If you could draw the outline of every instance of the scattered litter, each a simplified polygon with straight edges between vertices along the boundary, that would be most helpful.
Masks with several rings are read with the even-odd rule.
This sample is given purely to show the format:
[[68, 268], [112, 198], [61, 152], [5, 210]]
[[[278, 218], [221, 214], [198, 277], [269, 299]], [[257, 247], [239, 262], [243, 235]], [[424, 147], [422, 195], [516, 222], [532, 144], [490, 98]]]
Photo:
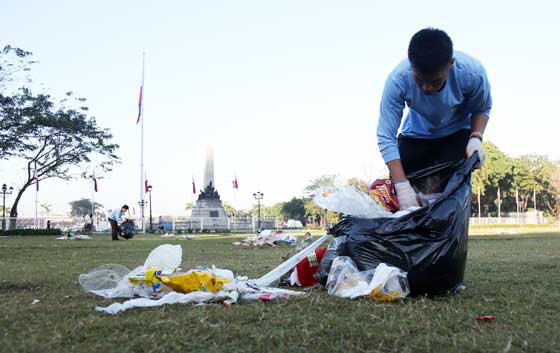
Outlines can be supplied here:
[[161, 237], [166, 238], [176, 238], [189, 239], [193, 239], [196, 237], [192, 234], [179, 234], [169, 233], [165, 233], [161, 235]]
[[494, 315], [481, 315], [476, 318], [477, 321], [494, 321], [496, 319]]
[[246, 301], [282, 301], [294, 296], [300, 296], [306, 293], [285, 289], [267, 287], [281, 276], [308, 254], [316, 249], [329, 235], [325, 235], [301, 252], [264, 276], [257, 280], [250, 280], [245, 276], [234, 277], [233, 272], [226, 269], [199, 267], [185, 272], [181, 271], [179, 267], [182, 260], [182, 249], [180, 245], [172, 245], [168, 244], [160, 245], [151, 252], [143, 265], [131, 271], [124, 266], [111, 264], [98, 267], [89, 273], [80, 275], [79, 282], [82, 290], [107, 298], [134, 298], [121, 303], [115, 303], [106, 307], [95, 307], [97, 311], [114, 314], [136, 307], [152, 307], [166, 304], [185, 303], [203, 304], [208, 303], [220, 303], [228, 307], [240, 299]]
[[89, 240], [93, 239], [93, 238], [87, 235], [81, 234], [76, 234], [69, 232], [68, 233], [60, 237], [56, 238], [58, 240]]
[[36, 299], [33, 299], [32, 304], [31, 302], [32, 305], [40, 303], [40, 300]]
[[296, 236], [291, 234], [287, 234], [280, 230], [276, 231], [266, 230], [262, 230], [258, 235], [254, 236], [248, 237], [242, 241], [235, 242], [231, 244], [238, 246], [253, 247], [261, 247], [283, 245], [295, 246], [298, 242]]

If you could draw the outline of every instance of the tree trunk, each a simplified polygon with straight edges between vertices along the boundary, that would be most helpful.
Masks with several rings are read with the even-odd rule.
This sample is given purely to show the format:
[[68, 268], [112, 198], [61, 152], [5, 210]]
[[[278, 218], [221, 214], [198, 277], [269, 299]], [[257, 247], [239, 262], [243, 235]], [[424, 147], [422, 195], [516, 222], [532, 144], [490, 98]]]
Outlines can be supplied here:
[[16, 229], [17, 218], [18, 216], [18, 212], [17, 208], [20, 200], [23, 194], [30, 184], [29, 180], [18, 193], [14, 201], [10, 211], [10, 216], [9, 229]]

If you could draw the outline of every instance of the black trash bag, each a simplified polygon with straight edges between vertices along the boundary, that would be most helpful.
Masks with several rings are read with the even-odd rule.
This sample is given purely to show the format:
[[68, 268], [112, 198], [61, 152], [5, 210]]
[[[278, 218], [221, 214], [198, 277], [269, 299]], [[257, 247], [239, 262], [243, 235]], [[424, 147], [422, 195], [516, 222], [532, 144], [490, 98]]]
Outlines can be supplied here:
[[351, 257], [360, 271], [375, 268], [380, 262], [395, 266], [407, 272], [411, 295], [437, 295], [455, 291], [462, 284], [466, 262], [471, 192], [471, 172], [479, 157], [476, 153], [468, 159], [456, 162], [445, 163], [419, 171], [408, 177], [417, 192], [426, 194], [443, 192], [441, 196], [428, 205], [399, 218], [387, 218], [369, 219], [345, 217], [330, 229], [330, 235], [348, 237], [339, 250], [339, 255]]
[[121, 234], [123, 238], [127, 239], [131, 239], [134, 235], [135, 225], [133, 221], [131, 220], [125, 220], [121, 225]]

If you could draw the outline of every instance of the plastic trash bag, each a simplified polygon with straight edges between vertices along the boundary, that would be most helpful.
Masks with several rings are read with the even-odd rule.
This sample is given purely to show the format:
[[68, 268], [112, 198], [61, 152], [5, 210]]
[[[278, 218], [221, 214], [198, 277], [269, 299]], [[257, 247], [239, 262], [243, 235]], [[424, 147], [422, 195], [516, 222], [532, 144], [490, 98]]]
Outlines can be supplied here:
[[340, 256], [339, 248], [346, 240], [346, 236], [340, 236], [335, 238], [330, 242], [328, 246], [325, 254], [322, 259], [316, 272], [315, 277], [317, 279], [318, 283], [324, 286], [326, 285], [329, 274], [333, 261], [336, 257]]
[[178, 268], [182, 261], [182, 247], [179, 245], [164, 244], [157, 247], [151, 251], [144, 263], [144, 267], [149, 268], [155, 268], [159, 269], [170, 268]]
[[410, 293], [406, 277], [406, 273], [398, 268], [381, 263], [374, 269], [363, 271], [359, 271], [353, 261], [348, 257], [342, 256], [334, 259], [331, 273], [328, 278], [327, 285], [328, 293], [339, 297], [355, 299], [359, 297], [368, 296], [377, 301], [392, 301], [406, 297]]
[[410, 292], [406, 273], [400, 269], [393, 266], [389, 266], [384, 263], [380, 263], [376, 268], [368, 288], [369, 296], [376, 301], [392, 301], [406, 297]]
[[370, 271], [371, 275], [356, 275], [360, 272], [350, 257], [344, 256], [339, 256], [333, 260], [330, 272], [327, 281], [326, 286], [329, 295], [333, 295], [341, 297], [350, 297], [354, 292], [357, 287], [367, 287], [368, 284], [374, 272]]
[[440, 197], [434, 200], [428, 205], [397, 219], [370, 219], [351, 217], [345, 217], [328, 231], [336, 237], [341, 236], [348, 237], [340, 249], [340, 254], [352, 258], [360, 271], [372, 269], [383, 263], [397, 267], [407, 272], [411, 295], [436, 295], [455, 291], [462, 283], [466, 264], [471, 192], [471, 173], [478, 157], [476, 153], [467, 160], [446, 163], [425, 169], [409, 176], [410, 183], [417, 189], [427, 195], [431, 194], [442, 193]]
[[392, 213], [386, 210], [379, 204], [375, 201], [367, 194], [359, 191], [351, 186], [345, 186], [338, 188], [331, 186], [321, 188], [316, 192], [313, 200], [319, 207], [343, 214], [361, 218], [369, 218], [392, 217]]
[[179, 273], [168, 276], [155, 276], [164, 284], [177, 292], [184, 293], [188, 293], [196, 291], [209, 292], [217, 292], [223, 289], [223, 284], [231, 282], [229, 279], [216, 276], [215, 274], [209, 271], [204, 271], [192, 270], [185, 273]]
[[87, 274], [80, 274], [78, 280], [80, 288], [86, 292], [108, 289], [116, 287], [120, 280], [130, 272], [130, 270], [124, 266], [116, 264], [106, 264], [96, 268]]

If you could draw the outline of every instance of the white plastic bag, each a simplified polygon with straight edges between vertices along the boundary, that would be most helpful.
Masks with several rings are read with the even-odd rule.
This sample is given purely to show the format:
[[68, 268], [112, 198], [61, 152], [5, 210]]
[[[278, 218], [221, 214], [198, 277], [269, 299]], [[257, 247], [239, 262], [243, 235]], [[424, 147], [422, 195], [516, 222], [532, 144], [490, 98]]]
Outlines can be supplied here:
[[159, 246], [152, 250], [145, 261], [144, 266], [146, 269], [153, 268], [161, 269], [168, 268], [178, 268], [182, 261], [182, 249], [181, 245], [164, 244]]
[[116, 287], [120, 280], [128, 274], [130, 270], [124, 266], [116, 264], [106, 264], [96, 268], [87, 274], [80, 274], [78, 280], [81, 289], [86, 292], [90, 292], [99, 290], [108, 289]]
[[387, 218], [394, 217], [392, 213], [384, 209], [368, 195], [358, 190], [351, 186], [345, 186], [338, 188], [331, 186], [320, 188], [316, 193], [313, 200], [319, 207], [347, 215], [360, 218]]
[[406, 297], [410, 292], [406, 273], [397, 267], [386, 265], [385, 263], [381, 263], [376, 267], [375, 272], [369, 287], [369, 294], [373, 299], [381, 301], [390, 301]]
[[333, 260], [327, 281], [326, 286], [329, 295], [333, 295], [341, 297], [351, 297], [356, 291], [356, 287], [360, 290], [368, 285], [371, 278], [364, 278], [356, 276], [359, 272], [355, 264], [351, 258], [346, 256], [339, 256]]
[[326, 286], [330, 295], [352, 299], [363, 296], [370, 296], [374, 299], [380, 301], [390, 301], [405, 297], [410, 293], [406, 273], [399, 268], [381, 263], [374, 269], [363, 271], [359, 271], [351, 258], [344, 256], [334, 258]]

